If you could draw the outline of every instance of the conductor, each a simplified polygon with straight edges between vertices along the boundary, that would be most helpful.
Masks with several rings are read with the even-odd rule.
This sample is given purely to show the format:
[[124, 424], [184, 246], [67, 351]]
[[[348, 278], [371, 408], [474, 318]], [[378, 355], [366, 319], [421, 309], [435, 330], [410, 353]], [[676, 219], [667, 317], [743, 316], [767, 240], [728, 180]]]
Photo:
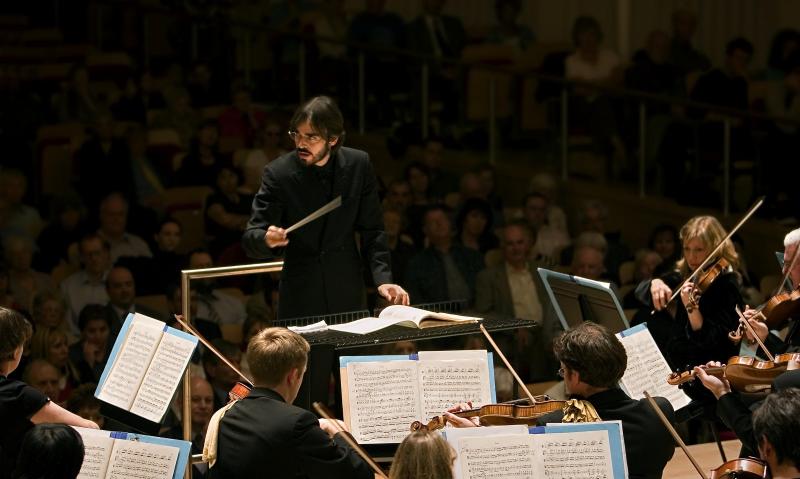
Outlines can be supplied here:
[[[248, 256], [258, 259], [269, 259], [284, 256], [284, 264], [280, 279], [278, 317], [284, 319], [331, 314], [364, 309], [366, 302], [362, 266], [368, 267], [379, 294], [393, 304], [409, 304], [409, 296], [400, 286], [392, 283], [389, 253], [377, 191], [375, 173], [366, 152], [342, 146], [345, 136], [343, 116], [333, 100], [325, 95], [313, 98], [298, 108], [290, 121], [289, 133], [297, 148], [271, 162], [264, 169], [261, 186], [253, 201], [252, 212], [243, 237], [243, 246]], [[284, 228], [294, 224], [338, 196], [342, 197], [341, 207], [287, 235]], [[356, 232], [360, 240], [360, 249], [356, 245]]]

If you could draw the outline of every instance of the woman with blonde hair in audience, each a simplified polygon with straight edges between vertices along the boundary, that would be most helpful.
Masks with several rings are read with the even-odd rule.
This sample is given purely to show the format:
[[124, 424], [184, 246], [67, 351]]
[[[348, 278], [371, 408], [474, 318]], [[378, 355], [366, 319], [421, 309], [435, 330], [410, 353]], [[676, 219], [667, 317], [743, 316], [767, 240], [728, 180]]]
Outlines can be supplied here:
[[59, 371], [61, 376], [59, 382], [60, 394], [56, 402], [62, 402], [68, 398], [72, 390], [80, 384], [81, 380], [78, 368], [72, 362], [69, 357], [69, 348], [67, 334], [61, 330], [43, 327], [39, 327], [33, 334], [31, 341], [31, 359], [41, 358], [46, 360], [56, 367]]
[[46, 290], [36, 294], [33, 299], [32, 308], [32, 321], [37, 329], [56, 329], [67, 334], [68, 344], [76, 343], [77, 339], [70, 330], [69, 324], [65, 320], [66, 316], [66, 304], [62, 296], [58, 292], [51, 290]]
[[389, 474], [389, 479], [453, 479], [453, 464], [456, 457], [455, 452], [452, 448], [439, 433], [424, 431], [417, 431], [410, 434], [402, 441], [395, 454]]

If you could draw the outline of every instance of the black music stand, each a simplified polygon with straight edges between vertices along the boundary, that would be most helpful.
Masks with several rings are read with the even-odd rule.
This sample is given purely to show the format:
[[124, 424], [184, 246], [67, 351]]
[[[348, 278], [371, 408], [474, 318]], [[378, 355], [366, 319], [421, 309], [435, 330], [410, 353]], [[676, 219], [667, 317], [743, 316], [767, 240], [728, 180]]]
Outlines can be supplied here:
[[629, 324], [623, 312], [619, 301], [609, 284], [545, 269], [538, 267], [538, 272], [543, 281], [546, 290], [552, 302], [556, 313], [564, 329], [568, 330], [586, 321], [590, 321], [605, 326], [615, 334], [628, 328]]

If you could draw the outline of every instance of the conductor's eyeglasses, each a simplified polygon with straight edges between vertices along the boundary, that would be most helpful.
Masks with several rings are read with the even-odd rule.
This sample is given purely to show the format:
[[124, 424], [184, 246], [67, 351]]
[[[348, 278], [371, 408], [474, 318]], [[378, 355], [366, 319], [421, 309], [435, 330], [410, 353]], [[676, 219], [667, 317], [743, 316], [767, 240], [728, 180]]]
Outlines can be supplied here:
[[293, 141], [297, 144], [303, 141], [307, 144], [314, 144], [318, 143], [323, 140], [323, 137], [317, 134], [302, 134], [295, 130], [291, 130], [287, 133]]

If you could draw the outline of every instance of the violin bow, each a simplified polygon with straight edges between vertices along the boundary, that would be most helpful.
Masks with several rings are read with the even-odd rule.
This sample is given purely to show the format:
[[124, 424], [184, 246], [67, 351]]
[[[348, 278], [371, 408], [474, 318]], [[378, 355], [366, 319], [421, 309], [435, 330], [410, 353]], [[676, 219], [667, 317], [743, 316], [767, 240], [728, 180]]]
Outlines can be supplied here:
[[[713, 250], [699, 266], [677, 287], [668, 301], [665, 306], [669, 304], [679, 295], [681, 290], [684, 285], [695, 277], [706, 266], [712, 261], [717, 253], [722, 249], [725, 244], [752, 215], [760, 208], [766, 198], [762, 196], [756, 202], [748, 211], [740, 221], [734, 226], [723, 240], [719, 242]], [[654, 308], [651, 313], [652, 314], [656, 313]]]
[[174, 314], [175, 319], [189, 332], [198, 338], [199, 341], [237, 374], [253, 388], [253, 383], [251, 379], [243, 373], [236, 367], [220, 352], [196, 330], [188, 323], [184, 320], [182, 315]]
[[535, 398], [507, 359], [495, 342], [489, 333], [481, 323], [479, 328], [508, 369], [514, 378], [528, 397], [532, 406], [536, 403]]
[[751, 326], [748, 321], [744, 316], [741, 310], [737, 304], [735, 309], [739, 317], [740, 321], [754, 338], [758, 344], [765, 353], [770, 361], [774, 362], [775, 358], [766, 347], [762, 341], [758, 336]]
[[699, 474], [704, 479], [708, 479], [708, 476], [706, 475], [690, 452], [685, 444], [663, 413], [658, 405], [648, 392], [646, 389], [643, 393], [650, 405], [673, 437], [675, 441], [681, 448]]
[[341, 436], [354, 450], [373, 470], [378, 476], [384, 479], [388, 479], [384, 472], [378, 465], [369, 455], [352, 437], [339, 423], [339, 422], [325, 405], [319, 402], [314, 402], [313, 407], [321, 417], [330, 421], [341, 435]]
[[[787, 281], [791, 272], [795, 265], [799, 255], [798, 254], [799, 251], [796, 249], [791, 262], [790, 263], [789, 267], [784, 275], [775, 292], [773, 296], [777, 295], [783, 289], [784, 289]], [[795, 244], [800, 248], [800, 243]], [[798, 286], [794, 285], [796, 287]]]

